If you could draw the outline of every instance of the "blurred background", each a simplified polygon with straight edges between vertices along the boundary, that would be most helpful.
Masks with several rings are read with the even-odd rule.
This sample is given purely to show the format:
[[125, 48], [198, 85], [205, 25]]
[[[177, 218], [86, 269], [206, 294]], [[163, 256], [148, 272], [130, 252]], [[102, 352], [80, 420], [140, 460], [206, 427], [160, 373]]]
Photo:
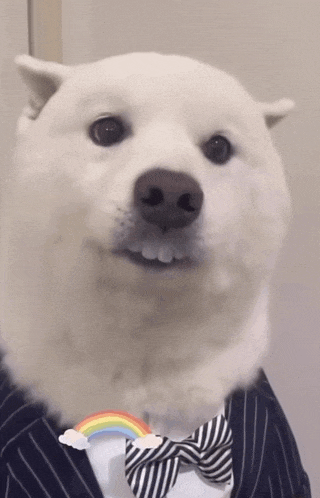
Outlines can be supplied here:
[[310, 477], [313, 496], [320, 496], [319, 464], [320, 460], [320, 332], [320, 142], [319, 138], [320, 122], [320, 2], [316, 0], [201, 0], [78, 0], [25, 1], [1, 0], [0, 19], [1, 66], [0, 83], [0, 140], [1, 180], [4, 185], [14, 141], [15, 123], [26, 98], [25, 91], [15, 71], [13, 57], [20, 53], [30, 53], [40, 58], [71, 64], [87, 62], [113, 55], [135, 51], [154, 51], [187, 55], [215, 65], [237, 76], [256, 98], [268, 101], [288, 96], [296, 101], [296, 109], [272, 131], [275, 143], [283, 158], [293, 199], [294, 213], [291, 229], [281, 256], [273, 283], [271, 318], [273, 329], [271, 351], [265, 363], [265, 370], [288, 418], [296, 438], [304, 466]]

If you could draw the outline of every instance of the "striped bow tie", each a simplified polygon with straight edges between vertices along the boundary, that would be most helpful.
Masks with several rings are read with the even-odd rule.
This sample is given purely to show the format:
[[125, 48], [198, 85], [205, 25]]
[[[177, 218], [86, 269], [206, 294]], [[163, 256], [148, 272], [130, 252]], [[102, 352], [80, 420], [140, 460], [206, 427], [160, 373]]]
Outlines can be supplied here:
[[224, 416], [220, 415], [202, 426], [186, 439], [180, 442], [174, 442], [164, 436], [162, 443], [157, 448], [147, 449], [137, 448], [132, 441], [126, 440], [125, 474], [129, 485], [136, 498], [163, 498], [175, 484], [180, 465], [195, 464], [206, 479], [212, 483], [229, 483], [232, 475], [232, 457], [231, 453], [232, 433]]

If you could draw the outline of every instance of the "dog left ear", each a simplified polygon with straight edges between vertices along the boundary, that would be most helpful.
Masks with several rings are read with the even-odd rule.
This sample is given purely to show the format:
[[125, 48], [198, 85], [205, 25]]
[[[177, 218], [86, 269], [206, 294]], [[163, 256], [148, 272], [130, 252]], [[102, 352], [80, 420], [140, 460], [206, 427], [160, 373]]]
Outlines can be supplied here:
[[17, 64], [19, 72], [23, 80], [27, 87], [29, 94], [29, 104], [23, 109], [23, 114], [20, 119], [21, 122], [18, 128], [25, 128], [28, 124], [28, 122], [36, 119], [45, 105], [51, 97], [59, 88], [70, 72], [70, 68], [59, 63], [43, 61], [27, 55], [21, 55], [16, 57], [15, 62]]
[[283, 98], [272, 103], [262, 103], [260, 104], [262, 112], [264, 116], [267, 127], [270, 128], [272, 127], [285, 117], [295, 106], [295, 104], [292, 100]]

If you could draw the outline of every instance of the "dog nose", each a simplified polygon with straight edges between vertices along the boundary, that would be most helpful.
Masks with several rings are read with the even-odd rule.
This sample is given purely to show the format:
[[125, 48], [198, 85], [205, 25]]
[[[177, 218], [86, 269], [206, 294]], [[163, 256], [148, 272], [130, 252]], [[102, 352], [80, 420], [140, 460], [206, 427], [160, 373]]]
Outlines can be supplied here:
[[189, 175], [182, 172], [176, 172], [160, 168], [155, 168], [149, 170], [141, 175], [136, 181], [134, 191], [134, 204], [138, 209], [143, 219], [158, 226], [165, 231], [171, 228], [181, 228], [190, 225], [199, 215], [203, 202], [203, 192], [198, 182]]

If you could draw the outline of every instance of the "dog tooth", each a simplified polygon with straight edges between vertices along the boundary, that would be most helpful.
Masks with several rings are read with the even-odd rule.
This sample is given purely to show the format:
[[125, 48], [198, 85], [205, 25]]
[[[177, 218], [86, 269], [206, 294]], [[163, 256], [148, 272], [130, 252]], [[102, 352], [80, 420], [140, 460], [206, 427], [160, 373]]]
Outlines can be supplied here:
[[169, 263], [172, 261], [173, 257], [173, 253], [171, 247], [161, 246], [158, 253], [158, 260], [164, 263]]
[[146, 245], [148, 246], [144, 246], [142, 250], [142, 255], [144, 258], [152, 260], [152, 259], [156, 259], [158, 255], [158, 250], [154, 247], [151, 245]]
[[177, 259], [182, 259], [186, 256], [185, 253], [177, 249], [175, 249], [174, 256]]

